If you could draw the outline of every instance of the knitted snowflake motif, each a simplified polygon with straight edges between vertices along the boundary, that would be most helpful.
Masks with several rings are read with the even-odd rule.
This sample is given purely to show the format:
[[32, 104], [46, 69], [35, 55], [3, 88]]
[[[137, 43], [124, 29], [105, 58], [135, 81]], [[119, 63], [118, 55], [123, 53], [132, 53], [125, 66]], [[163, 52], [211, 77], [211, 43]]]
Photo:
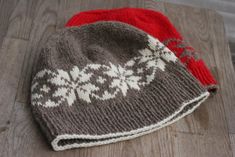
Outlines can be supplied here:
[[[156, 71], [158, 69], [164, 71], [165, 69], [166, 62], [175, 62], [177, 59], [175, 55], [172, 52], [156, 39], [148, 35], [148, 47], [139, 51], [139, 55], [133, 58], [124, 64], [124, 66], [120, 65], [115, 65], [110, 62], [109, 65], [95, 64], [89, 64], [80, 70], [78, 66], [74, 66], [71, 70], [67, 71], [60, 69], [53, 70], [45, 69], [37, 73], [33, 80], [31, 90], [31, 99], [32, 105], [40, 105], [46, 107], [53, 107], [58, 106], [64, 104], [73, 105], [76, 100], [78, 99], [82, 100], [87, 103], [91, 103], [92, 99], [105, 100], [115, 98], [116, 95], [121, 94], [126, 97], [129, 89], [138, 90], [145, 86], [149, 84], [154, 80]], [[97, 85], [100, 84], [108, 84], [109, 89], [104, 89]], [[99, 76], [95, 75], [96, 71], [101, 71]], [[108, 77], [108, 80], [104, 79]], [[90, 80], [92, 79], [96, 82]]]

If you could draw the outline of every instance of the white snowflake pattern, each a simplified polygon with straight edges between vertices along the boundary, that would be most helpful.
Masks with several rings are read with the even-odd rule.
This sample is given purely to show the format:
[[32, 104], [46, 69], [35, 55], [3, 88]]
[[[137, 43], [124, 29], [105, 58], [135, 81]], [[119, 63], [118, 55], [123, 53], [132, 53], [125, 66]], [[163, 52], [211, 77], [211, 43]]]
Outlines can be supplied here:
[[112, 88], [119, 88], [119, 89], [125, 97], [128, 89], [129, 88], [130, 88], [134, 89], [139, 90], [140, 88], [138, 84], [138, 81], [142, 78], [139, 76], [134, 76], [133, 71], [131, 70], [124, 69], [122, 66], [118, 65], [116, 66], [111, 63], [110, 62], [110, 67], [111, 67], [109, 71], [105, 72], [107, 75], [113, 78], [114, 78], [110, 86]]
[[[165, 61], [170, 62], [170, 61], [175, 62], [177, 59], [177, 57], [163, 44], [157, 39], [152, 37], [153, 36], [148, 35], [148, 46], [149, 46], [151, 50], [153, 50], [155, 54], [159, 57], [159, 53], [160, 54], [160, 55]], [[156, 53], [157, 51], [158, 53]]]
[[145, 49], [139, 51], [142, 56], [142, 57], [139, 62], [140, 63], [147, 62], [147, 66], [145, 66], [149, 69], [153, 67], [156, 67], [164, 71], [166, 63], [162, 60], [166, 60], [167, 62], [171, 61], [175, 62], [176, 58], [176, 56], [168, 49], [161, 43], [156, 39], [150, 36], [149, 37], [149, 42], [148, 44], [149, 48], [145, 48]]
[[[60, 69], [54, 70], [45, 69], [38, 72], [33, 81], [31, 89], [32, 93], [31, 100], [33, 105], [41, 105], [45, 107], [55, 107], [65, 103], [66, 102], [69, 106], [73, 105], [76, 100], [80, 99], [87, 103], [91, 103], [93, 98], [101, 100], [106, 100], [114, 98], [119, 92], [124, 96], [126, 96], [129, 89], [138, 90], [142, 87], [149, 84], [153, 81], [155, 77], [156, 69], [158, 68], [163, 71], [165, 70], [166, 62], [175, 62], [177, 59], [175, 55], [172, 52], [156, 39], [148, 35], [148, 48], [143, 49], [138, 51], [141, 55], [137, 56], [126, 62], [125, 66], [117, 65], [112, 64], [114, 63], [109, 63], [109, 65], [93, 64], [89, 64], [83, 68], [79, 70], [78, 66], [74, 66], [71, 70], [64, 70]], [[96, 82], [101, 84], [108, 83], [110, 88], [114, 89], [114, 92], [111, 93], [109, 90], [100, 88], [92, 83]], [[48, 83], [43, 82], [43, 84], [37, 81], [42, 79], [46, 79]], [[100, 76], [96, 77], [94, 73], [98, 71], [100, 72]], [[144, 70], [148, 70], [145, 77], [142, 76]], [[48, 86], [48, 84], [53, 85], [53, 90]], [[50, 95], [57, 100], [49, 99]], [[44, 96], [48, 97], [48, 100], [43, 99]], [[111, 79], [106, 79], [108, 77]]]
[[79, 97], [79, 98], [87, 102], [91, 102], [89, 95], [91, 94], [91, 92], [98, 90], [98, 87], [88, 82], [90, 79], [92, 75], [91, 73], [87, 73], [83, 71], [79, 70], [80, 69], [76, 66], [74, 66], [72, 70], [70, 72], [71, 77], [68, 75], [70, 74], [63, 70], [58, 70], [58, 75], [57, 75], [50, 80], [50, 82], [58, 86], [59, 87], [57, 91], [54, 94], [55, 97], [61, 97], [61, 101], [60, 102], [67, 100], [68, 104], [68, 105], [72, 105], [76, 99], [76, 91]]

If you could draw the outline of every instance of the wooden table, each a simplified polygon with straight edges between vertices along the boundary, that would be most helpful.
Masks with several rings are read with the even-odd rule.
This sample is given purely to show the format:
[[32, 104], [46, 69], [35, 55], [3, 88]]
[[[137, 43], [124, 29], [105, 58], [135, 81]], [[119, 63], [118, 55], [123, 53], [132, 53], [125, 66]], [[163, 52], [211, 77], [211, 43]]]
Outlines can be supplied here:
[[[85, 0], [71, 0], [67, 1], [59, 0], [44, 0], [32, 1], [28, 0], [10, 1], [0, 2], [0, 156], [8, 157], [35, 157], [40, 156], [47, 157], [51, 156], [62, 157], [78, 156], [85, 157], [115, 157], [119, 156], [128, 157], [135, 157], [154, 156], [169, 157], [173, 156], [180, 157], [232, 157], [235, 152], [235, 77], [224, 29], [223, 20], [218, 14], [211, 10], [199, 9], [160, 2], [156, 2], [140, 0]], [[50, 148], [33, 119], [30, 109], [29, 96], [31, 73], [33, 66], [37, 59], [38, 51], [45, 42], [45, 40], [50, 34], [63, 27], [66, 21], [75, 13], [81, 11], [100, 8], [111, 8], [124, 7], [126, 6], [147, 8], [164, 12], [175, 25], [189, 43], [199, 51], [204, 52], [201, 55], [215, 76], [219, 83], [220, 88], [216, 96], [211, 98], [192, 114], [172, 125], [150, 134], [131, 140], [103, 146], [70, 150], [61, 152], [55, 152]]]

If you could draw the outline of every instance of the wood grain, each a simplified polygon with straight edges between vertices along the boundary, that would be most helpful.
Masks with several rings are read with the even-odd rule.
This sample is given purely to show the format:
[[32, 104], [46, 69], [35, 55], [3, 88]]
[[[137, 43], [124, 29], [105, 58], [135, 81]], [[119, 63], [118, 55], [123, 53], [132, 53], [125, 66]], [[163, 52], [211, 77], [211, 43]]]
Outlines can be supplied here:
[[201, 134], [180, 133], [176, 133], [174, 137], [174, 156], [179, 157], [214, 157], [227, 157], [232, 156], [232, 152], [227, 150], [230, 146], [230, 142], [229, 141], [224, 135], [220, 135], [208, 134], [207, 135]]
[[235, 134], [230, 134], [231, 145], [233, 154], [233, 157], [235, 157]]
[[30, 36], [28, 40], [29, 41], [27, 46], [25, 60], [24, 59], [23, 69], [21, 75], [21, 77], [17, 94], [17, 101], [19, 102], [28, 103], [29, 97], [29, 91], [31, 79], [31, 74], [33, 69], [33, 65], [36, 63], [37, 59], [38, 53], [41, 47], [46, 41], [47, 37], [51, 34], [55, 32], [56, 28], [57, 13], [58, 3], [57, 1], [49, 1], [45, 0], [37, 3], [36, 7], [37, 9], [36, 10], [32, 10], [34, 15], [34, 20], [32, 19], [34, 24], [31, 27]]
[[2, 43], [4, 38], [6, 35], [10, 21], [10, 18], [12, 13], [14, 9], [16, 4], [16, 0], [11, 0], [7, 1], [0, 1], [0, 22], [1, 20], [0, 25], [0, 47]]
[[[18, 84], [20, 78], [20, 74], [23, 63], [23, 61], [25, 53], [24, 54], [25, 47], [27, 43], [26, 41], [18, 39], [4, 38], [0, 51], [0, 74], [1, 72], [0, 79], [0, 111], [0, 143], [2, 146], [2, 143], [6, 137], [6, 132], [7, 132], [9, 128], [9, 124], [11, 123], [11, 118], [16, 96]], [[1, 149], [3, 147], [0, 147], [0, 151]]]
[[[34, 1], [18, 0], [11, 6], [4, 1], [4, 6], [9, 7], [9, 10], [5, 9], [2, 12], [8, 16], [0, 18], [6, 21], [0, 27], [0, 33], [2, 37], [2, 44], [0, 44], [0, 114], [0, 156], [5, 157], [23, 157], [27, 156], [62, 157], [74, 157], [72, 156], [93, 157], [99, 156], [106, 157], [141, 157], [146, 156], [155, 157], [159, 156], [164, 157], [186, 157], [190, 156], [201, 157], [232, 157], [232, 149], [234, 153], [234, 138], [235, 124], [233, 120], [235, 115], [233, 98], [235, 97], [233, 93], [235, 80], [235, 76], [233, 70], [227, 42], [225, 38], [225, 33], [222, 18], [214, 12], [203, 9], [199, 9], [166, 3], [140, 0], [121, 0], [117, 1], [113, 0], [82, 1], [74, 0], [67, 1], [63, 0], [54, 0], [48, 1], [44, 0]], [[164, 12], [184, 36], [186, 41], [201, 52], [201, 56], [205, 61], [213, 73], [220, 84], [220, 89], [216, 95], [203, 104], [197, 111], [183, 119], [172, 125], [150, 134], [128, 141], [107, 145], [89, 148], [76, 149], [59, 152], [55, 152], [50, 148], [37, 125], [34, 121], [30, 110], [29, 95], [31, 76], [32, 71], [37, 60], [38, 52], [45, 42], [49, 35], [64, 27], [65, 22], [75, 13], [86, 10], [102, 8], [117, 8], [126, 6], [147, 8]]]
[[[235, 86], [235, 75], [233, 67], [231, 60], [231, 54], [229, 53], [224, 53], [229, 51], [229, 48], [227, 44], [227, 41], [224, 35], [222, 37], [222, 34], [224, 34], [224, 29], [216, 29], [216, 25], [221, 25], [221, 28], [223, 28], [221, 23], [220, 22], [221, 17], [219, 18], [211, 18], [210, 20], [216, 24], [214, 25], [213, 25], [211, 29], [215, 31], [218, 34], [211, 34], [215, 40], [213, 40], [213, 48], [215, 61], [217, 69], [219, 84], [220, 82], [220, 91], [221, 97], [226, 114], [226, 117], [228, 124], [230, 134], [235, 132], [235, 124], [234, 120], [235, 116], [235, 103], [233, 100], [235, 96], [234, 90]], [[225, 46], [219, 47], [221, 46], [214, 46], [219, 44], [223, 44]], [[215, 13], [211, 11], [212, 12], [208, 12], [212, 15], [215, 15]], [[221, 37], [217, 39], [217, 35]]]
[[0, 79], [0, 89], [1, 93], [0, 100], [1, 107], [0, 105], [0, 110], [5, 112], [0, 112], [1, 119], [0, 120], [0, 126], [3, 125], [8, 122], [10, 117], [9, 116], [11, 112], [15, 100], [18, 84], [18, 82], [20, 78], [20, 74], [22, 66], [25, 53], [24, 54], [25, 47], [27, 42], [19, 39], [15, 39], [5, 38], [3, 42], [2, 46], [0, 50], [0, 74], [1, 72]]

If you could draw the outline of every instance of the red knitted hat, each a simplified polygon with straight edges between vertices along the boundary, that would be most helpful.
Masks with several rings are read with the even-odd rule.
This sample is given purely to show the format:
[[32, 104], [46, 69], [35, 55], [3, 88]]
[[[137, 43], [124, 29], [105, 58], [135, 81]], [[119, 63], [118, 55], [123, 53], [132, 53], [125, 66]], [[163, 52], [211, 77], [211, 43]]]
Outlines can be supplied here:
[[173, 51], [176, 55], [186, 66], [193, 75], [211, 92], [215, 92], [217, 88], [216, 82], [211, 73], [205, 64], [202, 59], [198, 58], [197, 54], [193, 48], [185, 44], [181, 35], [176, 29], [166, 16], [159, 12], [144, 9], [136, 8], [120, 8], [122, 9], [101, 10], [97, 10], [82, 12], [75, 15], [70, 19], [66, 25], [66, 27], [74, 26], [78, 26], [95, 22], [100, 21], [117, 21], [126, 23], [136, 27], [144, 31], [157, 38], [166, 45], [169, 49]]

